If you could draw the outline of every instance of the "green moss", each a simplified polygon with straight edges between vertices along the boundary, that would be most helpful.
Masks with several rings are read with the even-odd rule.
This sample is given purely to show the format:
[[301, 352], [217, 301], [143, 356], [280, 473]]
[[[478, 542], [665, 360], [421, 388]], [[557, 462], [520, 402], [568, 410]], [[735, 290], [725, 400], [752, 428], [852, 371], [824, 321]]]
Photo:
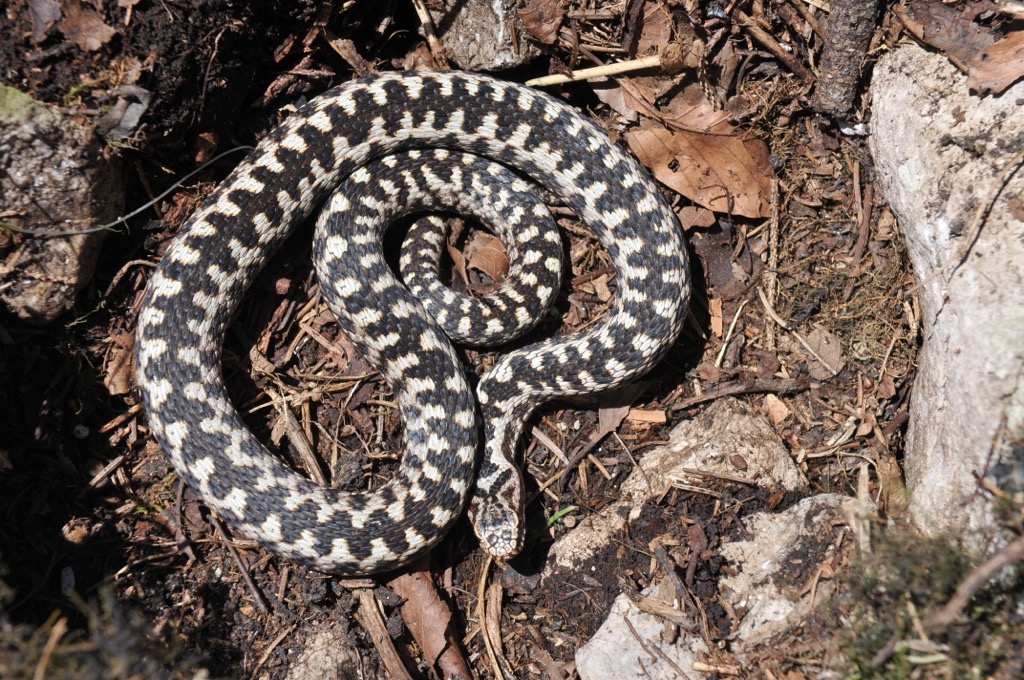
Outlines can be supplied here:
[[922, 537], [905, 529], [893, 528], [873, 538], [873, 550], [849, 576], [851, 629], [844, 646], [856, 672], [851, 678], [863, 679], [1020, 677], [1019, 672], [1024, 670], [1024, 578], [1019, 571], [1001, 574], [974, 596], [959, 618], [947, 628], [921, 631], [931, 614], [947, 603], [976, 563], [951, 537]]
[[42, 116], [50, 117], [53, 115], [49, 108], [37, 102], [30, 96], [12, 87], [0, 83], [0, 119], [5, 119], [11, 121], [17, 121], [28, 120]]

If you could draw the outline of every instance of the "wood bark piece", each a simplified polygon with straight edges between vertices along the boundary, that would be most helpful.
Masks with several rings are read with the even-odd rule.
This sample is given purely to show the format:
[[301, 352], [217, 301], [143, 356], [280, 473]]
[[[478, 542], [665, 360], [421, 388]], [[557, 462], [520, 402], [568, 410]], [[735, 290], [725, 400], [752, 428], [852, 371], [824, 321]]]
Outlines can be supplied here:
[[860, 80], [863, 60], [876, 24], [878, 9], [877, 0], [832, 0], [826, 30], [827, 37], [821, 59], [820, 74], [813, 102], [816, 111], [841, 120], [847, 118], [853, 109], [858, 84]]

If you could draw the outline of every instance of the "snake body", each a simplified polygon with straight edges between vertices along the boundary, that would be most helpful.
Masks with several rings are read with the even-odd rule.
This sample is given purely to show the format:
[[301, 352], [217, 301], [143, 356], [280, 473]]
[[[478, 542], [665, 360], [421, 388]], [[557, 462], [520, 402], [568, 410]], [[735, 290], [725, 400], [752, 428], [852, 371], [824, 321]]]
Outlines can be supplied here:
[[[664, 353], [681, 330], [690, 289], [686, 253], [676, 218], [641, 168], [588, 120], [558, 100], [520, 85], [454, 71], [377, 75], [341, 85], [308, 102], [257, 146], [193, 215], [172, 242], [147, 287], [137, 327], [137, 375], [151, 430], [183, 480], [196, 490], [208, 506], [241, 533], [294, 562], [336, 574], [368, 574], [400, 566], [440, 541], [470, 499], [470, 514], [485, 549], [502, 558], [522, 547], [522, 478], [513, 458], [523, 423], [537, 405], [556, 396], [587, 393], [619, 385], [648, 370]], [[352, 219], [353, 191], [364, 166], [397, 153], [444, 149], [488, 158], [541, 185], [582, 218], [606, 248], [616, 272], [616, 298], [606, 318], [585, 332], [548, 339], [505, 354], [481, 380], [476, 393], [484, 430], [483, 458], [474, 484], [478, 444], [476, 403], [457, 355], [442, 330], [384, 263], [380, 249], [381, 229]], [[317, 485], [288, 468], [250, 433], [227, 397], [219, 362], [227, 323], [256, 274], [298, 223], [322, 205], [313, 248], [321, 289], [345, 332], [393, 389], [405, 424], [406, 451], [393, 480], [374, 490], [347, 493]]]

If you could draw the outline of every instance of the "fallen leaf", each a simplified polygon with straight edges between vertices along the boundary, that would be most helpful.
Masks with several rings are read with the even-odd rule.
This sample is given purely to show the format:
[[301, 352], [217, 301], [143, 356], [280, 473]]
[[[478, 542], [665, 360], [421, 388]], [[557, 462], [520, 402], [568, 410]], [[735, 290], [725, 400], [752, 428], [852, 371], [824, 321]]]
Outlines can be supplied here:
[[732, 111], [724, 109], [716, 109], [708, 100], [702, 88], [696, 84], [691, 84], [671, 99], [667, 105], [661, 109], [662, 119], [670, 129], [729, 135], [734, 134], [733, 126], [729, 121], [734, 115]]
[[527, 33], [544, 44], [552, 44], [557, 40], [558, 32], [565, 14], [565, 11], [560, 0], [526, 0], [522, 9], [518, 11], [519, 16]]
[[708, 228], [715, 224], [716, 219], [713, 212], [701, 207], [693, 206], [683, 206], [677, 213], [684, 230], [688, 231], [694, 228]]
[[809, 357], [808, 366], [809, 373], [817, 380], [824, 380], [832, 377], [840, 372], [845, 365], [845, 359], [843, 355], [841, 344], [836, 336], [830, 332], [821, 328], [816, 328], [809, 333], [805, 339], [810, 348], [819, 358]]
[[43, 42], [47, 37], [47, 33], [52, 26], [61, 18], [61, 12], [59, 3], [55, 0], [32, 0], [29, 8], [32, 26], [32, 42], [37, 44]]
[[687, 541], [690, 548], [696, 552], [700, 552], [708, 548], [709, 542], [706, 534], [700, 524], [694, 523], [687, 527]]
[[105, 374], [103, 380], [104, 385], [112, 396], [117, 396], [126, 394], [132, 389], [135, 370], [134, 355], [135, 337], [134, 333], [122, 332], [112, 334], [110, 338], [110, 344], [105, 363]]
[[631, 150], [654, 174], [659, 181], [691, 200], [713, 211], [753, 218], [767, 217], [771, 213], [768, 200], [773, 173], [768, 164], [768, 153], [764, 143], [756, 139], [744, 140], [734, 135], [709, 135], [685, 131], [673, 132], [656, 123], [652, 123], [643, 128], [625, 133], [625, 138]]
[[766, 394], [764, 400], [765, 408], [769, 417], [775, 425], [781, 424], [784, 420], [790, 416], [791, 412], [784, 402], [776, 396], [772, 394]]
[[64, 7], [64, 18], [57, 26], [67, 39], [72, 41], [81, 49], [87, 51], [95, 51], [111, 40], [118, 33], [115, 29], [105, 24], [101, 16], [94, 10], [82, 7], [78, 0], [66, 0]]
[[599, 100], [621, 116], [628, 122], [634, 122], [638, 116], [637, 111], [632, 105], [622, 89], [615, 80], [608, 78], [597, 81], [591, 82], [591, 89]]
[[[640, 57], [655, 55], [661, 49], [672, 41], [677, 31], [677, 25], [669, 11], [658, 3], [647, 3], [643, 6], [641, 19], [642, 27], [636, 46], [635, 56]], [[671, 78], [662, 78], [662, 80], [671, 82]]]
[[947, 5], [937, 0], [926, 0], [922, 2], [914, 2], [908, 5], [895, 5], [893, 11], [911, 34], [919, 40], [943, 53], [955, 65], [961, 69], [966, 69], [966, 64], [989, 45], [993, 39], [990, 30], [971, 21], [971, 16], [958, 7]]
[[591, 281], [585, 282], [579, 285], [580, 290], [593, 295], [603, 302], [607, 302], [612, 298], [613, 294], [608, 286], [608, 276], [604, 274], [596, 278]]
[[508, 256], [500, 239], [488, 233], [478, 231], [467, 245], [465, 250], [466, 266], [483, 274], [493, 282], [500, 282], [506, 277], [509, 266]]
[[706, 283], [714, 297], [722, 299], [729, 299], [742, 293], [746, 286], [739, 275], [739, 270], [734, 267], [734, 238], [737, 236], [725, 220], [719, 227], [700, 231], [691, 235], [691, 244], [698, 257], [703, 264]]
[[982, 94], [1000, 94], [1024, 75], [1024, 31], [1017, 31], [987, 47], [969, 62], [967, 85], [970, 90]]

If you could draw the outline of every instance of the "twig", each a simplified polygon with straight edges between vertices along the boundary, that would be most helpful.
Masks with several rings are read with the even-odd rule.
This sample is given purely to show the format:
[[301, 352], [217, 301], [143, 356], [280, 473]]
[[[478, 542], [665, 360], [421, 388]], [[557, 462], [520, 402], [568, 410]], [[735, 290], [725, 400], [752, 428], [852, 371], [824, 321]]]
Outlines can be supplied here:
[[249, 674], [249, 677], [259, 677], [259, 671], [269, 659], [274, 650], [292, 633], [297, 629], [299, 623], [294, 623], [284, 630], [274, 639], [263, 653]]
[[950, 601], [940, 609], [931, 615], [923, 624], [925, 629], [938, 629], [949, 625], [960, 614], [971, 598], [979, 589], [997, 573], [1006, 567], [1024, 561], [1024, 534], [1011, 542], [998, 553], [973, 569], [966, 579], [960, 584]]
[[260, 611], [265, 614], [270, 613], [270, 610], [266, 602], [262, 593], [249, 573], [247, 568], [241, 559], [240, 555], [227, 536], [220, 521], [215, 515], [211, 515], [210, 519], [214, 526], [217, 533], [223, 541], [229, 552], [238, 565], [242, 577], [253, 596]]
[[673, 413], [684, 410], [696, 405], [716, 400], [723, 397], [754, 393], [789, 394], [806, 390], [809, 384], [806, 379], [756, 379], [752, 381], [740, 381], [728, 384], [711, 391], [682, 400], [677, 401], [669, 408]]
[[540, 87], [615, 75], [651, 68], [661, 68], [663, 58], [659, 55], [647, 57], [590, 68], [577, 70], [567, 74], [556, 74], [529, 80], [525, 84], [532, 87]]
[[33, 680], [44, 680], [47, 668], [55, 650], [66, 632], [68, 626], [67, 617], [60, 617], [54, 624], [51, 630], [45, 646], [33, 674]]
[[353, 594], [359, 603], [355, 616], [360, 625], [370, 634], [376, 648], [380, 654], [387, 676], [399, 680], [413, 680], [405, 666], [388, 632], [372, 590], [368, 587], [350, 587]]
[[[769, 226], [769, 260], [764, 283], [769, 301], [773, 306], [776, 302], [778, 291], [777, 285], [779, 261], [779, 229], [781, 208], [780, 187], [780, 181], [775, 177], [771, 182], [771, 216]], [[769, 349], [775, 350], [776, 345], [775, 327], [769, 324], [766, 333], [766, 343]]]
[[477, 591], [477, 615], [479, 620], [480, 632], [484, 642], [487, 655], [491, 665], [494, 678], [504, 678], [505, 675], [499, 661], [488, 623], [487, 598], [487, 589], [488, 577], [493, 560], [492, 556], [488, 554], [480, 574]]
[[423, 0], [411, 0], [420, 21], [432, 55], [440, 66], [447, 66], [448, 61], [446, 56], [447, 52], [437, 36], [432, 19], [426, 6]]
[[0, 220], [0, 227], [14, 232], [43, 237], [65, 237], [93, 233], [112, 228], [139, 214], [175, 190], [187, 180], [206, 169], [210, 165], [229, 154], [242, 150], [251, 151], [254, 147], [246, 146], [238, 146], [221, 153], [175, 182], [166, 190], [127, 215], [121, 216], [106, 224], [79, 230], [57, 231], [43, 231], [19, 227]]
[[759, 288], [757, 292], [762, 303], [766, 311], [772, 319], [782, 327], [794, 335], [804, 348], [835, 377], [840, 371], [836, 369], [826, 361], [814, 350], [803, 336], [788, 325], [777, 313], [768, 301], [762, 289]]
[[720, 368], [739, 319], [742, 312], [749, 300], [744, 300], [739, 306], [730, 325], [722, 344], [720, 351], [714, 363], [715, 368]]
[[744, 28], [754, 39], [768, 50], [771, 54], [784, 63], [791, 72], [802, 80], [807, 81], [811, 79], [811, 75], [803, 65], [791, 54], [784, 49], [773, 37], [760, 27], [754, 19], [737, 9], [732, 12], [732, 19]]

